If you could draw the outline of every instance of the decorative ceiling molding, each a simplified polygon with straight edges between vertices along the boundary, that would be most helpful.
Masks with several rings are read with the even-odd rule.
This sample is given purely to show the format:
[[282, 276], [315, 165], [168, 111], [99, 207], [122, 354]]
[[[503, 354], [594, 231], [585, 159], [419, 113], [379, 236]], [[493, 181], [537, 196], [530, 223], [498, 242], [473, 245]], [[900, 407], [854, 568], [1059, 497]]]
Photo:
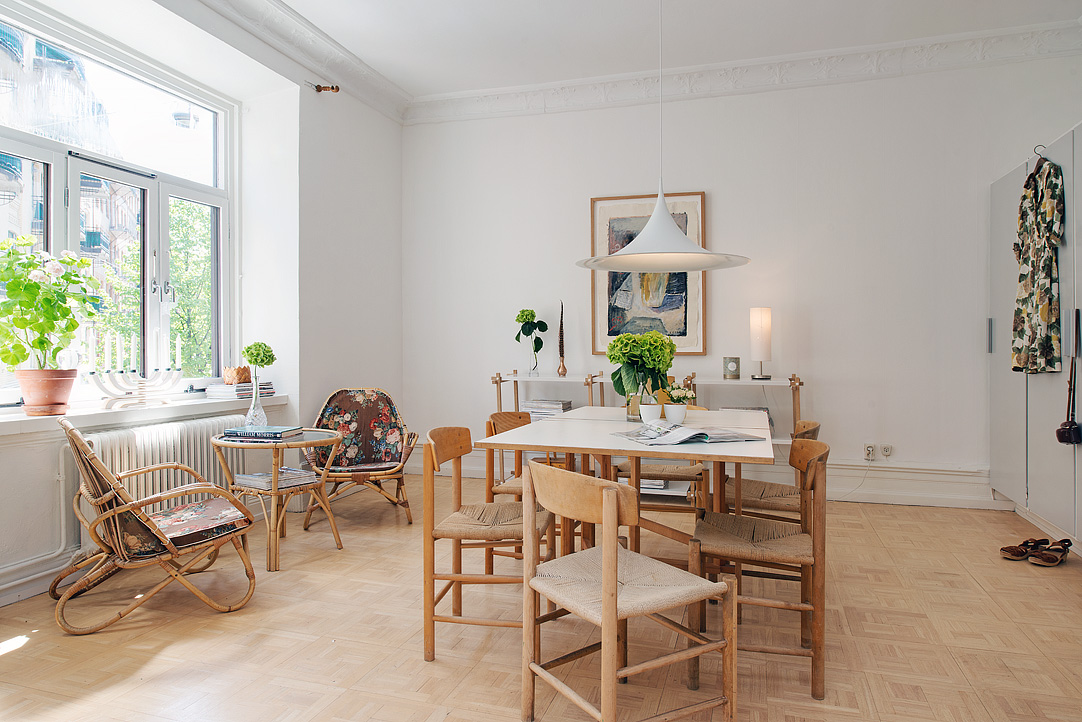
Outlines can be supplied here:
[[[317, 75], [315, 82], [337, 83], [346, 92], [400, 123], [414, 124], [619, 107], [656, 102], [658, 80], [654, 72], [603, 77], [552, 84], [413, 98], [279, 0], [200, 0], [205, 5]], [[826, 53], [794, 55], [665, 71], [665, 98], [673, 100], [685, 100], [853, 82], [1038, 59], [1082, 54], [1082, 18], [1074, 21], [839, 50]]]
[[290, 58], [317, 76], [310, 81], [319, 84], [325, 83], [339, 85], [344, 93], [348, 93], [392, 119], [402, 123], [411, 98], [406, 92], [380, 74], [280, 0], [200, 0], [203, 4]]
[[[825, 54], [807, 54], [666, 71], [663, 78], [665, 99], [684, 100], [844, 83], [1061, 56], [1082, 54], [1082, 20], [987, 33], [953, 36], [843, 50]], [[425, 123], [606, 108], [657, 102], [657, 76], [639, 74], [495, 91], [414, 98], [404, 115], [406, 125]]]

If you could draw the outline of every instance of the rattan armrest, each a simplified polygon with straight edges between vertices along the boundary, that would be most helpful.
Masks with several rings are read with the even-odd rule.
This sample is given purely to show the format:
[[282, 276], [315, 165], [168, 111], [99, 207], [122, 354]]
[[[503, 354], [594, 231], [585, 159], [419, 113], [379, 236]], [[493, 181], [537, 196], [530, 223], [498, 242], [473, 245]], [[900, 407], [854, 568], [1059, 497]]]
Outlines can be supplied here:
[[135, 476], [162, 470], [177, 470], [184, 471], [189, 474], [196, 477], [201, 483], [211, 483], [192, 468], [183, 464], [176, 462], [166, 462], [126, 471], [116, 474], [116, 478], [119, 480]]

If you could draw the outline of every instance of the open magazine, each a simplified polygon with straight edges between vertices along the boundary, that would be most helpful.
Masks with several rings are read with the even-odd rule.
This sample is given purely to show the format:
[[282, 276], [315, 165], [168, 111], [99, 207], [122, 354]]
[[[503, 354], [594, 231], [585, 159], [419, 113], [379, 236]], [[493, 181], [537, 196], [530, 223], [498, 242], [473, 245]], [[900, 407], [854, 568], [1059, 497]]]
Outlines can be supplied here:
[[764, 440], [765, 437], [750, 435], [719, 427], [688, 427], [664, 421], [657, 422], [644, 422], [642, 427], [629, 431], [613, 433], [647, 445], [669, 445], [687, 442], [708, 442], [706, 443]]

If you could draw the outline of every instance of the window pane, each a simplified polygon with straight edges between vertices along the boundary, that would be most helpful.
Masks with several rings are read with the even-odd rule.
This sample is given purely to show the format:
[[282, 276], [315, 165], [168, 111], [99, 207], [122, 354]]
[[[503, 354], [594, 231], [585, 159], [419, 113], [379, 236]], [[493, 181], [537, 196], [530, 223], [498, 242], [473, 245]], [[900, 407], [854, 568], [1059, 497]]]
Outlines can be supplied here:
[[103, 299], [99, 314], [91, 320], [89, 345], [94, 359], [90, 366], [99, 370], [142, 370], [143, 303], [142, 284], [144, 262], [143, 255], [143, 210], [145, 206], [145, 189], [86, 174], [80, 174], [80, 255], [92, 259], [91, 274], [100, 280]]
[[175, 197], [169, 197], [169, 255], [170, 283], [176, 298], [170, 313], [171, 364], [174, 368], [179, 364], [185, 377], [208, 377], [216, 375], [214, 360], [214, 341], [215, 337], [213, 303], [214, 254], [218, 230], [218, 208]]
[[[45, 209], [48, 166], [44, 163], [15, 155], [0, 152], [0, 234], [5, 238], [13, 238], [24, 235], [34, 236], [38, 242], [34, 247], [35, 251], [43, 250], [47, 214]], [[16, 402], [20, 396], [14, 374], [0, 364], [0, 403]], [[0, 285], [0, 299], [7, 299], [3, 289]], [[0, 48], [4, 47], [4, 37], [0, 34]]]
[[0, 24], [0, 124], [68, 144], [96, 153], [208, 185], [216, 185], [216, 141], [217, 113], [103, 64], [11, 26]]

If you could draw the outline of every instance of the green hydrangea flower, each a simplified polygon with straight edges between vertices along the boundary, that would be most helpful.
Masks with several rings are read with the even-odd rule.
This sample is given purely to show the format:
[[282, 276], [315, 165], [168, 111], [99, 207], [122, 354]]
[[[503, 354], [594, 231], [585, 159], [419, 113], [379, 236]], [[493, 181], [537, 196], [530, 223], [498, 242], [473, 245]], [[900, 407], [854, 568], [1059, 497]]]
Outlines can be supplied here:
[[242, 356], [250, 365], [258, 367], [266, 367], [271, 365], [276, 361], [276, 357], [270, 346], [262, 342], [255, 342], [246, 347], [242, 351]]
[[611, 376], [616, 392], [626, 397], [649, 388], [655, 392], [668, 386], [667, 372], [670, 368], [677, 348], [670, 338], [657, 331], [650, 331], [642, 334], [621, 334], [609, 343], [606, 354], [609, 362], [621, 365]]
[[515, 319], [515, 322], [520, 324], [530, 322], [534, 322], [536, 319], [536, 314], [534, 310], [528, 309], [521, 309], [518, 313]]

